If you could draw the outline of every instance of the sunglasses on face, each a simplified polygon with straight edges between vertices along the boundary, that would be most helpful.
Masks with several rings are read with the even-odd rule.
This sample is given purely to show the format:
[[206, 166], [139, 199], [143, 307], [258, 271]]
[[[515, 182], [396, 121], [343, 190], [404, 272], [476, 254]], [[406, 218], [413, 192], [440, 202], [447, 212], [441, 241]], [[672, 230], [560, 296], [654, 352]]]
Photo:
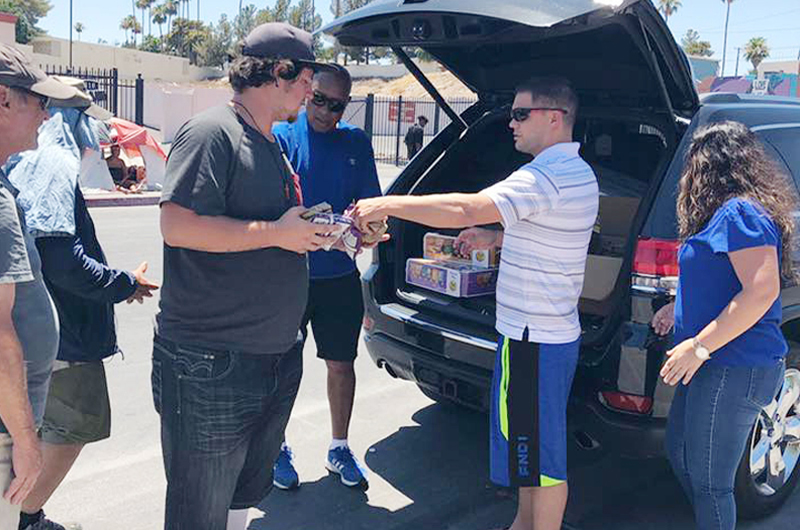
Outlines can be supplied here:
[[40, 108], [44, 111], [49, 107], [50, 103], [50, 98], [46, 96], [41, 95], [26, 89], [18, 88], [13, 88], [18, 92], [25, 95], [33, 98], [37, 101]]
[[523, 122], [528, 119], [532, 111], [558, 111], [564, 113], [565, 115], [569, 113], [566, 109], [550, 107], [539, 107], [529, 108], [519, 107], [517, 108], [512, 108], [510, 111], [510, 115], [511, 119], [517, 122]]
[[347, 105], [347, 102], [328, 97], [318, 91], [314, 91], [313, 96], [311, 100], [314, 105], [318, 107], [322, 107], [327, 105], [328, 110], [332, 113], [338, 114], [344, 111]]

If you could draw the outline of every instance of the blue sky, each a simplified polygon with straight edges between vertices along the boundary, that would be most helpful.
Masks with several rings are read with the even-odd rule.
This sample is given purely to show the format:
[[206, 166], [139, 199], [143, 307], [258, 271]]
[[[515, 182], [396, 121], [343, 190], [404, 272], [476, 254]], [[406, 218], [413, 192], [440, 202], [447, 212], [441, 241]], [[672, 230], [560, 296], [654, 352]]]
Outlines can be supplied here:
[[[731, 7], [726, 73], [734, 73], [737, 47], [742, 47], [750, 38], [758, 36], [765, 37], [772, 51], [770, 60], [795, 60], [800, 50], [800, 3], [796, 0], [735, 0]], [[716, 57], [722, 58], [725, 5], [722, 0], [683, 0], [683, 5], [669, 20], [669, 26], [678, 41], [688, 28], [698, 30], [702, 39], [710, 41]], [[131, 0], [73, 0], [73, 22], [81, 21], [86, 28], [82, 36], [82, 41], [95, 42], [101, 38], [111, 43], [124, 41], [124, 32], [118, 28], [120, 20], [131, 12]], [[53, 8], [46, 18], [42, 19], [40, 26], [53, 36], [69, 38], [69, 0], [51, 0]], [[200, 0], [200, 17], [207, 22], [216, 22], [223, 12], [231, 18], [238, 12], [239, 0]], [[330, 21], [332, 17], [329, 10], [330, 0], [316, 0], [317, 9], [325, 22]], [[249, 1], [243, 0], [244, 5], [252, 3], [259, 8], [274, 4], [274, 0]], [[742, 57], [739, 67], [740, 74], [750, 69]], [[197, 0], [191, 0], [191, 18], [196, 16]], [[158, 34], [157, 27], [153, 25], [153, 33]], [[137, 17], [142, 16], [137, 9]]]

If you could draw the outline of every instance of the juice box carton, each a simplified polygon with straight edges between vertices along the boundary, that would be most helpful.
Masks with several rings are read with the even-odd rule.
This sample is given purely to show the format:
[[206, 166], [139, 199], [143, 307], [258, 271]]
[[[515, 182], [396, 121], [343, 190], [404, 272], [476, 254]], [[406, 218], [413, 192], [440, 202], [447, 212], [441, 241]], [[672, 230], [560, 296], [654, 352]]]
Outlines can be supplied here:
[[461, 255], [455, 247], [456, 237], [430, 232], [425, 235], [423, 241], [423, 258], [442, 261], [463, 263], [485, 268], [495, 268], [499, 266], [499, 260], [500, 254], [499, 249], [483, 250], [474, 250], [468, 255]]
[[494, 294], [496, 286], [498, 269], [478, 267], [470, 264], [433, 260], [421, 258], [408, 258], [406, 266], [406, 281], [410, 284], [454, 297], [473, 297]]

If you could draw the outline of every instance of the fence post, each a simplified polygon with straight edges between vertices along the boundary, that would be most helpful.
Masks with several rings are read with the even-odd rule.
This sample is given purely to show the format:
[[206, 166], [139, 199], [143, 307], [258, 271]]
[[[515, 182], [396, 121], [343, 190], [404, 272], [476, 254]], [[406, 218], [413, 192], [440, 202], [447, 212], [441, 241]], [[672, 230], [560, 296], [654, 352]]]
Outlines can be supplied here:
[[438, 135], [440, 124], [440, 107], [438, 103], [435, 104], [434, 123], [434, 136]]
[[396, 154], [395, 165], [398, 166], [400, 165], [400, 146], [401, 130], [403, 117], [402, 98], [401, 94], [398, 98], [397, 125], [396, 140]]
[[135, 87], [135, 123], [140, 126], [144, 125], [143, 114], [144, 108], [144, 81], [140, 73], [137, 76]]
[[114, 115], [114, 116], [118, 117], [118, 93], [119, 89], [118, 80], [118, 71], [116, 67], [111, 69], [111, 79], [110, 88], [108, 96], [110, 98], [109, 103], [109, 109]]
[[365, 114], [364, 131], [367, 135], [371, 142], [372, 141], [374, 126], [374, 110], [375, 98], [374, 94], [368, 94], [366, 101]]

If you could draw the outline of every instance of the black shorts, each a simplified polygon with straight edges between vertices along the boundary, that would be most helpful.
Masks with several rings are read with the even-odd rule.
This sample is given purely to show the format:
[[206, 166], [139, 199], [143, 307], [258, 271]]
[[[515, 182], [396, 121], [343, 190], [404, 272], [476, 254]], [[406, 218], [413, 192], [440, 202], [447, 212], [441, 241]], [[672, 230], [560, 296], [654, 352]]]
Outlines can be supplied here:
[[317, 348], [317, 356], [325, 360], [353, 362], [357, 356], [358, 342], [364, 311], [359, 272], [356, 271], [345, 276], [327, 279], [310, 280], [308, 302], [301, 328], [304, 338], [308, 335], [307, 327], [310, 322]]

